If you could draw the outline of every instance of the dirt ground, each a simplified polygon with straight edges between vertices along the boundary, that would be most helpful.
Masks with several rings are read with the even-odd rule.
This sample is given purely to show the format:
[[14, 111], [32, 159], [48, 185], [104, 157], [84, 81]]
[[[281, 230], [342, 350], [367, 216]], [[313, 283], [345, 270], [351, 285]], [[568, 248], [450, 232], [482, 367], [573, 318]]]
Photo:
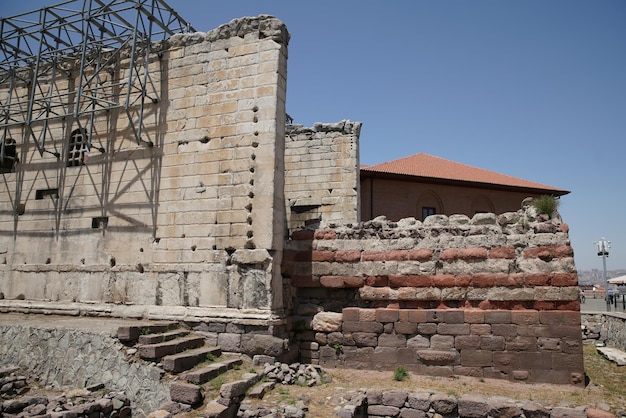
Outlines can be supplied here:
[[575, 387], [567, 385], [534, 384], [514, 383], [500, 380], [465, 377], [451, 378], [424, 376], [409, 373], [408, 379], [400, 382], [394, 380], [393, 371], [382, 372], [365, 370], [341, 369], [325, 369], [332, 378], [332, 382], [311, 388], [296, 386], [286, 386], [278, 385], [259, 402], [266, 406], [276, 406], [280, 404], [295, 404], [301, 401], [308, 406], [307, 417], [332, 417], [334, 408], [345, 403], [344, 394], [356, 393], [360, 389], [374, 388], [389, 389], [401, 388], [406, 390], [418, 392], [435, 392], [457, 397], [470, 393], [481, 394], [487, 397], [504, 397], [521, 401], [532, 401], [547, 407], [563, 406], [568, 407], [587, 406], [610, 411], [615, 414], [626, 414], [626, 367], [620, 367], [599, 355], [594, 346], [585, 346], [585, 365], [589, 381], [585, 387]]
[[[626, 366], [621, 367], [607, 360], [598, 353], [593, 345], [584, 346], [585, 368], [589, 381], [585, 387], [575, 387], [567, 385], [532, 384], [514, 383], [500, 380], [469, 377], [456, 377], [452, 378], [417, 375], [411, 372], [405, 381], [395, 381], [393, 371], [380, 371], [345, 369], [324, 369], [332, 377], [332, 382], [309, 388], [296, 385], [278, 385], [260, 400], [245, 400], [269, 408], [281, 405], [307, 405], [306, 418], [326, 418], [333, 417], [335, 407], [345, 404], [350, 395], [369, 388], [392, 389], [404, 389], [408, 391], [438, 393], [459, 397], [470, 393], [481, 394], [487, 397], [503, 397], [520, 401], [532, 401], [546, 407], [569, 407], [586, 406], [609, 411], [619, 416], [626, 416]], [[207, 392], [207, 399], [211, 399], [211, 395], [218, 396], [219, 385], [225, 382], [239, 379], [241, 374], [254, 367], [250, 364], [244, 363], [239, 370], [232, 370], [219, 378], [204, 385]], [[50, 394], [58, 391], [49, 391], [34, 384], [29, 394]], [[180, 414], [177, 417], [202, 417], [202, 407], [188, 413]]]

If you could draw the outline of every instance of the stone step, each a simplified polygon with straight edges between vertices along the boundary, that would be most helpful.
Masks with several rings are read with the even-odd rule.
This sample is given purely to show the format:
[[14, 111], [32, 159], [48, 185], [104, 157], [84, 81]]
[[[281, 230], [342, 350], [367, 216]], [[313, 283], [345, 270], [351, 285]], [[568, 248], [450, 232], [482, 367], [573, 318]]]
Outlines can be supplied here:
[[264, 397], [265, 393], [274, 389], [276, 383], [271, 381], [272, 382], [265, 382], [255, 386], [250, 390], [248, 396], [251, 398], [261, 399]]
[[237, 410], [237, 405], [225, 406], [220, 404], [215, 401], [210, 401], [212, 402], [207, 403], [203, 412], [203, 416], [206, 418], [228, 418], [236, 416]]
[[148, 323], [126, 326], [122, 326], [117, 329], [117, 338], [124, 343], [136, 342], [142, 334], [151, 334], [169, 331], [178, 328], [179, 324], [173, 321], [162, 321], [164, 322]]
[[189, 370], [199, 364], [207, 360], [209, 354], [215, 357], [219, 357], [221, 354], [221, 349], [218, 347], [203, 347], [189, 350], [175, 354], [165, 356], [160, 360], [164, 370], [174, 373], [179, 373], [186, 370]]
[[139, 356], [143, 359], [147, 359], [152, 360], [159, 359], [165, 356], [183, 352], [183, 351], [196, 348], [201, 347], [206, 343], [203, 337], [195, 336], [187, 336], [164, 342], [138, 346], [138, 350]]
[[226, 372], [234, 366], [243, 364], [241, 359], [229, 359], [218, 362], [209, 364], [208, 366], [190, 371], [181, 376], [185, 380], [190, 383], [197, 384], [203, 384]]
[[173, 382], [170, 386], [170, 397], [172, 401], [192, 405], [197, 405], [202, 403], [203, 399], [202, 388], [199, 386], [193, 384], [181, 382]]
[[155, 344], [163, 342], [170, 341], [177, 338], [183, 337], [189, 334], [189, 331], [182, 329], [178, 329], [176, 330], [159, 333], [150, 334], [144, 335], [140, 335], [138, 340], [138, 344], [144, 345], [149, 344]]

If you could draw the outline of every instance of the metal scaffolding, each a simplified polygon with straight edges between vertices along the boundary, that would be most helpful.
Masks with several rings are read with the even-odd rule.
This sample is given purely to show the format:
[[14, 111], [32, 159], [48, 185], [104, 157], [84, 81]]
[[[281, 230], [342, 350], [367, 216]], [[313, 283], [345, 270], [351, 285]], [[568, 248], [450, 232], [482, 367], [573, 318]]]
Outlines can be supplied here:
[[138, 144], [144, 143], [151, 146], [151, 142], [142, 139], [145, 99], [158, 104], [160, 89], [151, 84], [149, 65], [155, 58], [154, 44], [175, 34], [196, 31], [162, 0], [71, 0], [57, 5], [7, 18], [0, 19], [0, 92], [0, 162], [12, 157], [15, 147], [14, 139], [7, 136], [15, 128], [25, 129], [24, 139], [31, 138], [40, 154], [49, 153], [59, 158], [59, 153], [46, 150], [46, 141], [68, 140], [68, 138], [54, 138], [48, 125], [54, 120], [71, 121], [91, 139], [95, 115], [116, 109], [128, 116], [129, 123]]

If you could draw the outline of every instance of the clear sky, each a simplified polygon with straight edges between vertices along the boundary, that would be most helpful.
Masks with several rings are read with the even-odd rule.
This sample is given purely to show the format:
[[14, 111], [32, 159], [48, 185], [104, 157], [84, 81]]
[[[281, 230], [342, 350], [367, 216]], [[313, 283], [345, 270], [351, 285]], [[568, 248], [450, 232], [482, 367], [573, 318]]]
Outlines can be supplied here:
[[[291, 34], [288, 65], [287, 110], [296, 123], [311, 126], [316, 122], [335, 122], [345, 119], [363, 122], [360, 143], [361, 164], [375, 164], [420, 152], [572, 191], [561, 199], [560, 213], [569, 226], [577, 269], [603, 268], [593, 243], [603, 237], [612, 242], [607, 269], [626, 268], [626, 1], [620, 0], [509, 0], [378, 1], [364, 0], [306, 1], [284, 0], [170, 0], [166, 1], [199, 31], [208, 31], [237, 17], [269, 14], [283, 20]], [[58, 3], [50, 0], [0, 1], [0, 16], [4, 17]]]

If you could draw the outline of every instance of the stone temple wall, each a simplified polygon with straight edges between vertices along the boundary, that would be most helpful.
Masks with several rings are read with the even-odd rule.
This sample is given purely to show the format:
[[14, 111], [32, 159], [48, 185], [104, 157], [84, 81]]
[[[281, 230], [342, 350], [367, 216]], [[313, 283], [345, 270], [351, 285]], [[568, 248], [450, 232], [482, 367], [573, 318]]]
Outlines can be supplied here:
[[[32, 305], [59, 313], [74, 311], [77, 303], [81, 312], [155, 318], [220, 317], [229, 322], [282, 319], [282, 281], [280, 266], [283, 246], [285, 209], [283, 190], [287, 44], [290, 37], [284, 24], [272, 16], [236, 19], [208, 33], [181, 34], [154, 45], [148, 84], [157, 96], [146, 104], [141, 144], [136, 143], [125, 111], [95, 112], [95, 120], [52, 120], [44, 155], [40, 155], [25, 128], [13, 129], [9, 135], [16, 140], [19, 160], [14, 172], [2, 174], [0, 197], [0, 291], [10, 309], [28, 310]], [[87, 162], [67, 167], [68, 138], [80, 123], [91, 135], [92, 148]], [[57, 87], [71, 89], [77, 83], [76, 74], [66, 70], [67, 80], [58, 81]], [[129, 64], [121, 58], [116, 68], [123, 80]], [[26, 85], [14, 87], [13, 95], [27, 94]], [[0, 85], [0, 97], [5, 97], [10, 86]], [[136, 117], [137, 108], [130, 108], [129, 115]], [[102, 78], [101, 83], [116, 81]]]
[[285, 193], [287, 222], [289, 231], [299, 229], [312, 222], [326, 221], [359, 222], [359, 139], [361, 122], [342, 121], [334, 124], [317, 123], [311, 128], [295, 125], [287, 125], [285, 145]]
[[465, 375], [521, 381], [584, 385], [584, 376], [577, 276], [566, 225], [526, 208], [515, 213], [476, 215], [471, 219], [463, 215], [434, 215], [421, 222], [411, 219], [391, 222], [382, 217], [353, 226], [328, 223], [295, 232], [286, 247], [283, 270], [295, 288], [294, 337], [299, 341], [302, 358], [326, 366], [392, 369], [400, 364], [420, 373], [435, 375]]
[[[19, 159], [14, 171], [0, 173], [0, 312], [15, 312], [177, 320], [208, 334], [208, 338], [228, 350], [290, 356], [300, 353], [301, 359], [326, 365], [375, 368], [399, 365], [428, 374], [463, 374], [523, 381], [584, 384], [577, 277], [567, 229], [559, 220], [535, 215], [530, 209], [501, 215], [431, 216], [422, 223], [410, 218], [395, 223], [379, 218], [359, 224], [359, 142], [361, 123], [346, 121], [307, 128], [285, 124], [288, 32], [284, 24], [270, 15], [238, 19], [206, 33], [180, 34], [153, 46], [148, 84], [152, 95], [143, 112], [141, 143], [136, 142], [128, 117], [136, 121], [138, 108], [96, 112], [93, 119], [57, 118], [47, 125], [38, 123], [9, 130]], [[79, 126], [87, 128], [92, 146], [88, 158], [70, 162], [69, 139]], [[108, 76], [98, 80], [113, 95], [121, 93], [113, 87], [130, 72], [127, 57], [118, 57]], [[67, 61], [54, 87], [74, 91], [78, 78]], [[28, 80], [14, 85], [0, 84], [0, 103], [7, 97], [29, 95]], [[31, 136], [49, 133], [44, 152], [40, 153]]]

